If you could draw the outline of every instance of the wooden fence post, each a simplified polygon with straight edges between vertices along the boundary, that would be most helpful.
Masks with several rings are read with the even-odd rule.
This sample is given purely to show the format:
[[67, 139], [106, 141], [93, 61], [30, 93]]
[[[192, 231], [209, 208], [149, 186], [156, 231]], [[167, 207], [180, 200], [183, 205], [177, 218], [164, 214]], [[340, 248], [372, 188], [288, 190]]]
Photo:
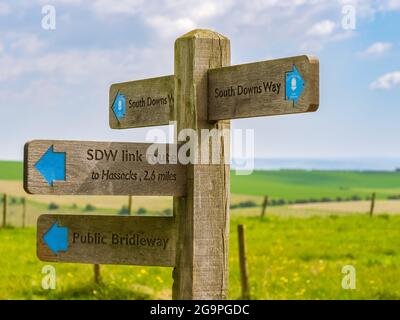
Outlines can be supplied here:
[[369, 214], [372, 218], [373, 215], [375, 204], [376, 193], [374, 192], [373, 191], [371, 199], [371, 202]]
[[247, 261], [246, 249], [245, 234], [245, 226], [239, 223], [238, 228], [238, 236], [239, 252], [240, 272], [241, 276], [242, 298], [245, 299], [250, 299], [250, 293], [248, 280]]
[[98, 264], [94, 264], [94, 281], [95, 283], [99, 283], [101, 280], [100, 269], [100, 265]]
[[3, 219], [2, 226], [3, 228], [6, 227], [6, 223], [7, 209], [7, 194], [4, 194], [3, 197]]
[[261, 218], [262, 217], [266, 216], [265, 215], [266, 210], [268, 203], [268, 195], [265, 195], [264, 200], [262, 206]]
[[22, 206], [22, 228], [25, 228], [26, 224], [26, 198], [21, 198]]
[[128, 215], [132, 215], [132, 197], [131, 195], [127, 196], [129, 197], [128, 200]]
[[[194, 30], [178, 38], [175, 43], [175, 86], [173, 118], [176, 122], [177, 136], [184, 129], [191, 129], [197, 135], [196, 140], [197, 144], [190, 152], [190, 156], [195, 161], [187, 165], [187, 197], [174, 197], [174, 214], [177, 224], [177, 232], [176, 261], [173, 276], [173, 299], [227, 299], [228, 275], [229, 213], [229, 182], [230, 172], [229, 165], [225, 165], [225, 158], [229, 152], [229, 137], [217, 146], [211, 147], [209, 140], [201, 142], [201, 129], [214, 130], [219, 136], [230, 127], [230, 120], [208, 122], [208, 69], [230, 65], [230, 43], [229, 39], [215, 32], [207, 30]], [[201, 152], [206, 146], [209, 156], [214, 152], [220, 160], [220, 164], [196, 164], [196, 161], [201, 159]]]

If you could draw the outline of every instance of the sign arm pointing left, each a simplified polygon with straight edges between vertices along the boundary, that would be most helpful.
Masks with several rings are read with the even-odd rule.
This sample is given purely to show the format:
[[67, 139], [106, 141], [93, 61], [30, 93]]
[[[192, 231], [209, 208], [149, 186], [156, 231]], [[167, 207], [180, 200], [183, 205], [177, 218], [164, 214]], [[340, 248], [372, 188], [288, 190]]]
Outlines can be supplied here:
[[59, 254], [59, 251], [64, 251], [65, 253], [68, 249], [68, 237], [69, 229], [66, 227], [60, 227], [58, 223], [56, 221], [45, 234], [43, 237], [43, 240], [51, 251], [55, 254]]
[[53, 186], [53, 181], [60, 180], [65, 181], [66, 165], [66, 152], [54, 152], [54, 147], [52, 144], [47, 150], [44, 154], [34, 166], [39, 172], [47, 182], [49, 186]]

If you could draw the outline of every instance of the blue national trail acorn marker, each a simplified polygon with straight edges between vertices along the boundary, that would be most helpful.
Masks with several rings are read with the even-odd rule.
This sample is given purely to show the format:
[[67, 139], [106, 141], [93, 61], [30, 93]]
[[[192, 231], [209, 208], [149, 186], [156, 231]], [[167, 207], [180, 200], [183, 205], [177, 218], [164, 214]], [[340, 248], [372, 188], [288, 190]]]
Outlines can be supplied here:
[[118, 93], [114, 102], [113, 107], [113, 111], [117, 119], [119, 120], [125, 117], [126, 109], [126, 99], [124, 94]]
[[44, 236], [43, 239], [46, 244], [49, 248], [54, 254], [58, 254], [60, 250], [61, 251], [67, 251], [68, 249], [68, 235], [69, 229], [66, 227], [60, 227], [56, 221], [51, 227]]
[[294, 104], [293, 107], [297, 103], [299, 98], [304, 90], [305, 82], [298, 71], [294, 64], [293, 67], [293, 71], [287, 72], [286, 75], [286, 99], [289, 100], [293, 100]]
[[56, 180], [60, 180], [65, 181], [66, 165], [66, 156], [65, 152], [55, 152], [52, 145], [34, 166], [45, 179], [50, 186], [53, 186], [53, 182]]

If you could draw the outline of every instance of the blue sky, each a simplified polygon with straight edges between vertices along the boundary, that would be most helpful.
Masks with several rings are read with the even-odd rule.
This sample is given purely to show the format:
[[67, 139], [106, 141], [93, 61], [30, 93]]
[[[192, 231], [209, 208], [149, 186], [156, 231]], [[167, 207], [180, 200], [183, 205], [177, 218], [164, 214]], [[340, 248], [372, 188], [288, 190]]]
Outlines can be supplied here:
[[[126, 0], [115, 1], [97, 0], [88, 1], [78, 0], [20, 0], [0, 1], [0, 101], [1, 115], [0, 134], [1, 138], [0, 159], [22, 160], [24, 142], [34, 139], [59, 139], [117, 141], [145, 141], [147, 129], [111, 130], [108, 126], [108, 90], [111, 83], [164, 75], [173, 74], [173, 42], [180, 35], [195, 28], [210, 28], [231, 38], [233, 64], [304, 54], [317, 55], [320, 60], [320, 108], [317, 113], [238, 120], [233, 122], [233, 128], [251, 128], [255, 130], [255, 157], [333, 158], [350, 157], [400, 157], [399, 139], [400, 99], [400, 0], [364, 1], [301, 0], [209, 1], [194, 1], [168, 0], [160, 1]], [[48, 3], [56, 8], [56, 30], [42, 29], [42, 7]], [[343, 6], [351, 4], [356, 11], [356, 27], [353, 31], [342, 28]]]

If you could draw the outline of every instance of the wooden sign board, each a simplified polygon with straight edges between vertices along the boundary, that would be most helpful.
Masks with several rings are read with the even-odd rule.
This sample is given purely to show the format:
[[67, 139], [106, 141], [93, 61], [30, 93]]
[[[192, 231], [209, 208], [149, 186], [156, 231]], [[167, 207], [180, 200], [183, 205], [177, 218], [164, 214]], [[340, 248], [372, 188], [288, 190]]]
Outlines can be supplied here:
[[[176, 145], [167, 145], [143, 143], [125, 143], [103, 142], [38, 140], [29, 142], [25, 145], [24, 160], [24, 190], [31, 194], [68, 195], [166, 195], [184, 196], [186, 192], [186, 167], [177, 163], [175, 152]], [[146, 153], [149, 146], [160, 146], [160, 152], [156, 157], [165, 164], [152, 164], [155, 157], [148, 157]]]
[[132, 128], [148, 126], [169, 125], [170, 115], [173, 110], [174, 104], [174, 76], [166, 76], [156, 78], [127, 82], [114, 84], [110, 86], [109, 101], [109, 117], [110, 127], [114, 129]]
[[111, 264], [157, 266], [175, 266], [175, 226], [173, 217], [141, 217], [94, 215], [50, 215], [46, 214], [39, 217], [37, 224], [37, 255], [40, 260], [52, 262], [71, 262], [97, 264]]
[[[310, 112], [317, 111], [319, 104], [319, 60], [315, 57], [303, 55], [299, 56], [212, 69], [208, 70], [208, 120], [214, 121], [221, 120]], [[175, 75], [114, 84], [110, 87], [109, 102], [109, 111], [110, 127], [116, 129], [131, 128], [147, 126], [167, 125], [172, 117], [174, 109], [174, 101]]]
[[317, 58], [309, 56], [294, 57], [212, 69], [208, 73], [208, 120], [238, 119], [250, 117], [278, 115], [317, 111], [319, 103], [319, 62]]

